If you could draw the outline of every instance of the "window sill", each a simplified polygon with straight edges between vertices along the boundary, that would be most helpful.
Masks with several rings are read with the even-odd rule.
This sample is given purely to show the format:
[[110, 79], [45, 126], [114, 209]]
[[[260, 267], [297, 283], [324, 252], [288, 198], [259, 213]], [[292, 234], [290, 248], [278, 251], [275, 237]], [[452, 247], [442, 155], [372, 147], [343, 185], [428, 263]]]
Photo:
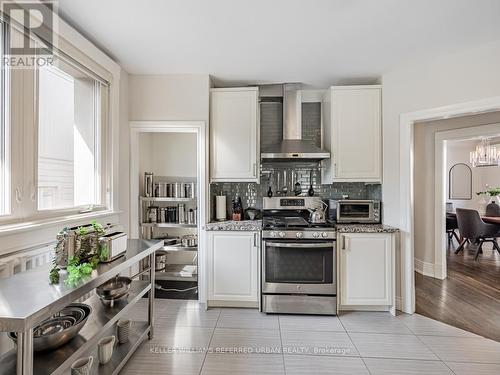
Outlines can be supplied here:
[[79, 222], [111, 216], [119, 215], [121, 211], [104, 210], [106, 211], [99, 211], [80, 214], [76, 214], [53, 218], [35, 220], [27, 222], [18, 223], [2, 225], [0, 227], [0, 237], [26, 231], [47, 228], [56, 225], [61, 225], [65, 224], [78, 225]]

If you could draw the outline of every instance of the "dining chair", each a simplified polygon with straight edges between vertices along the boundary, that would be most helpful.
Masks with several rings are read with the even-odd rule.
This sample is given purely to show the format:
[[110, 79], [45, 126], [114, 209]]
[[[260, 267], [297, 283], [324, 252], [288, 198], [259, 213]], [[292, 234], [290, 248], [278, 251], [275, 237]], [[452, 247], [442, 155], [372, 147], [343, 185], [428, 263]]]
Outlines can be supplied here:
[[459, 237], [456, 232], [458, 228], [458, 224], [456, 215], [452, 213], [447, 213], [446, 216], [446, 232], [448, 236], [448, 244], [451, 245], [453, 241], [454, 237], [460, 245], [460, 241], [461, 242]]
[[500, 217], [500, 205], [499, 205], [496, 203], [492, 202], [486, 206], [486, 209], [485, 216], [498, 217]]
[[474, 210], [457, 208], [456, 211], [457, 220], [460, 233], [463, 238], [459, 246], [455, 252], [457, 254], [462, 251], [468, 239], [474, 243], [478, 243], [478, 247], [475, 256], [475, 261], [482, 251], [482, 247], [485, 242], [491, 242], [496, 250], [500, 253], [500, 248], [496, 239], [500, 236], [500, 226], [492, 224], [485, 223], [481, 218], [478, 211]]

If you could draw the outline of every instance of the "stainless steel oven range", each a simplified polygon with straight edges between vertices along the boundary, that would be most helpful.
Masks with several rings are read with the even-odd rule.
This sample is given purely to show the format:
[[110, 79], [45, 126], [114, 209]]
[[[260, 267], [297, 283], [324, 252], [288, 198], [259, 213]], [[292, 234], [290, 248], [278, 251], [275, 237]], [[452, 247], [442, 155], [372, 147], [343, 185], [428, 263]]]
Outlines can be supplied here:
[[274, 198], [264, 198], [263, 207], [262, 258], [261, 271], [262, 311], [268, 313], [329, 314], [336, 314], [336, 296], [337, 292], [336, 273], [336, 234], [334, 225], [327, 221], [309, 220], [322, 215], [314, 215], [315, 210], [324, 210], [322, 200], [317, 197], [278, 197]]

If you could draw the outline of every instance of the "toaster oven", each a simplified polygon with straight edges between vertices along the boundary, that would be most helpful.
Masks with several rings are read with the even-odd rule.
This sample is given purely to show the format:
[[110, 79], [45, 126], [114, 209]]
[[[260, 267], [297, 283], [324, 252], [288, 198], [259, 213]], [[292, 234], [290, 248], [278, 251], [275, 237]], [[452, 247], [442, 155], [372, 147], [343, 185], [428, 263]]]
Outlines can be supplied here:
[[336, 201], [330, 200], [330, 218], [338, 223], [357, 223], [361, 224], [366, 223], [371, 223], [375, 224], [381, 222], [381, 202], [374, 200], [338, 200]]

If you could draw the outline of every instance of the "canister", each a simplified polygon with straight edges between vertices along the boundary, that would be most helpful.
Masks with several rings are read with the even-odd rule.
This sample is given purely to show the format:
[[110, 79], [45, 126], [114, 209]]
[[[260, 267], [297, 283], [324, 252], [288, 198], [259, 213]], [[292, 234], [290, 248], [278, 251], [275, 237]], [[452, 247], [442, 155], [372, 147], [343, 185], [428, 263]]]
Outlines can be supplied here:
[[185, 188], [186, 184], [184, 183], [179, 183], [178, 192], [178, 198], [185, 198], [186, 196], [185, 192]]
[[153, 183], [153, 173], [151, 172], [145, 172], [144, 179], [144, 193], [145, 197], [152, 197], [154, 192], [153, 191], [154, 186]]
[[166, 208], [164, 207], [160, 207], [158, 213], [158, 222], [160, 223], [164, 223], [166, 220]]
[[172, 183], [171, 186], [171, 197], [178, 198], [179, 198], [179, 191], [178, 193], [179, 188], [179, 184], [177, 183]]
[[179, 224], [183, 224], [186, 222], [185, 213], [185, 204], [179, 204], [178, 207], [178, 222]]
[[185, 197], [188, 198], [194, 198], [195, 196], [195, 183], [185, 183]]
[[154, 206], [151, 206], [147, 208], [147, 216], [148, 222], [152, 223], [156, 223], [158, 219], [158, 207]]
[[195, 214], [193, 209], [189, 209], [188, 214], [188, 224], [192, 224], [191, 225], [195, 224]]
[[167, 195], [167, 184], [163, 182], [160, 182], [159, 185], [159, 197], [166, 197]]

